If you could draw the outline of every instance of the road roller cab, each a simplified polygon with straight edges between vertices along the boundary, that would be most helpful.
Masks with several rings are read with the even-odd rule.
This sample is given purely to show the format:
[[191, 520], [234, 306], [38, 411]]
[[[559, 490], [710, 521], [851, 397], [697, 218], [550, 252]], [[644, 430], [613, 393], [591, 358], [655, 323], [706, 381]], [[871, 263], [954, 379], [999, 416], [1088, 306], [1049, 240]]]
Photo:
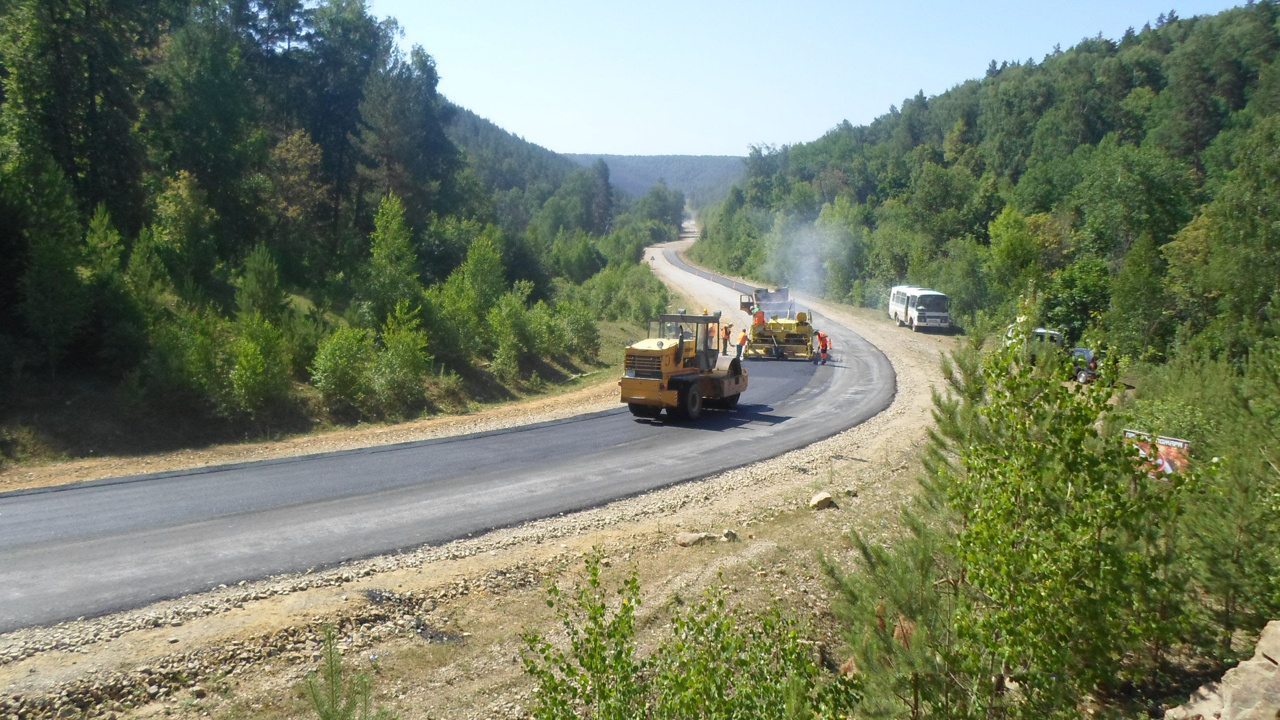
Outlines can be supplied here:
[[747, 375], [738, 359], [721, 356], [717, 346], [718, 329], [721, 321], [721, 313], [688, 314], [682, 313], [660, 315], [649, 323], [648, 338], [627, 346], [624, 363], [624, 375], [620, 382], [622, 400], [637, 417], [656, 418], [665, 408], [672, 417], [691, 420], [699, 418], [704, 407], [734, 408], [747, 384]]

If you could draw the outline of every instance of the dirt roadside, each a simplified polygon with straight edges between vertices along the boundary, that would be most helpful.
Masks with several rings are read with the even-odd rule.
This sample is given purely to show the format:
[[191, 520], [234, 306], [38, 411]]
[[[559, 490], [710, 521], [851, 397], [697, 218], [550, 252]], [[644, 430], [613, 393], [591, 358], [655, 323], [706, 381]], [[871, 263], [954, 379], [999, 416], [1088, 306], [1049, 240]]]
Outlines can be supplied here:
[[[886, 537], [900, 508], [914, 490], [915, 455], [929, 425], [930, 389], [940, 382], [939, 355], [953, 345], [952, 338], [907, 333], [873, 312], [805, 300], [810, 306], [853, 329], [885, 352], [897, 372], [898, 393], [889, 409], [865, 423], [829, 439], [764, 462], [590, 510], [414, 552], [351, 563], [334, 570], [244, 584], [116, 615], [0, 635], [0, 718], [157, 716], [302, 717], [308, 711], [298, 691], [300, 678], [314, 667], [321, 624], [337, 626], [349, 660], [375, 675], [379, 700], [405, 717], [521, 717], [529, 688], [519, 661], [521, 629], [555, 631], [540, 591], [546, 580], [573, 581], [583, 553], [598, 546], [616, 571], [635, 567], [644, 591], [643, 637], [652, 642], [675, 607], [713, 585], [725, 585], [734, 601], [753, 608], [776, 601], [809, 619], [816, 633], [836, 654], [840, 645], [828, 612], [828, 591], [819, 576], [815, 552], [847, 563], [849, 546], [843, 535], [851, 525], [875, 537]], [[672, 536], [680, 530], [719, 531], [733, 528], [742, 541], [687, 548], [674, 546]], [[585, 388], [577, 406], [560, 405], [576, 393], [549, 399], [548, 414], [582, 412], [584, 404], [614, 402], [612, 397], [593, 398]], [[822, 488], [837, 496], [837, 508], [814, 514], [804, 506], [810, 494]], [[682, 276], [668, 279], [688, 298], [702, 302], [707, 288]], [[463, 424], [405, 432], [471, 432]], [[487, 419], [492, 422], [518, 422], [515, 414]], [[439, 421], [477, 422], [482, 414]], [[704, 303], [723, 302], [713, 292]], [[597, 390], [617, 392], [611, 382]], [[360, 442], [355, 436], [332, 442]]]

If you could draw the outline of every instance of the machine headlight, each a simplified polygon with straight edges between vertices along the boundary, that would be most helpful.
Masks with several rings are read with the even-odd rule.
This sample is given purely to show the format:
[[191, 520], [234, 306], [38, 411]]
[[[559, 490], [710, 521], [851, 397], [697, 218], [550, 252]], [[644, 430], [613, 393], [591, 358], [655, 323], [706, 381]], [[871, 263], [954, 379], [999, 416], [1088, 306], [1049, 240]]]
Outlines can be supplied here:
[[629, 378], [636, 378], [636, 373], [634, 368], [626, 368], [624, 372], [624, 377]]

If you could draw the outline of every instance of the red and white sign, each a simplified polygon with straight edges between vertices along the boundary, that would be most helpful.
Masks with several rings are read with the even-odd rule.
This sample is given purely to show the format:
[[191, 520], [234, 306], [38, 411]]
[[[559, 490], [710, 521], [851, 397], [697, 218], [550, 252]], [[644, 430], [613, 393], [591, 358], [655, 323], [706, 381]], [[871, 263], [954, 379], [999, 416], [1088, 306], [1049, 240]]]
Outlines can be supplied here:
[[1132, 441], [1142, 457], [1146, 460], [1149, 474], [1153, 477], [1181, 473], [1189, 463], [1190, 443], [1186, 440], [1156, 435], [1154, 442], [1150, 433], [1133, 430], [1124, 430], [1124, 437]]

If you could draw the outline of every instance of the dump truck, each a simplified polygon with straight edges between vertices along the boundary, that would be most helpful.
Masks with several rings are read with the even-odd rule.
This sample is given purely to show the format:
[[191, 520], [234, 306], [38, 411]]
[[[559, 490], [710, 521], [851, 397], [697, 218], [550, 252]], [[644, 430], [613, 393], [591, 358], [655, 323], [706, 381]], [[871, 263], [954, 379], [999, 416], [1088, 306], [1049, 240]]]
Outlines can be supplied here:
[[695, 315], [682, 313], [660, 315], [649, 322], [648, 338], [631, 344], [626, 348], [620, 398], [634, 416], [641, 418], [657, 418], [665, 408], [669, 417], [682, 420], [697, 420], [706, 407], [734, 409], [748, 382], [747, 373], [738, 359], [720, 355], [717, 340], [721, 319], [720, 312]]
[[756, 307], [768, 316], [789, 317], [795, 313], [794, 303], [790, 297], [788, 288], [782, 287], [771, 290], [766, 288], [756, 288], [752, 295], [740, 295], [740, 309], [751, 315]]

